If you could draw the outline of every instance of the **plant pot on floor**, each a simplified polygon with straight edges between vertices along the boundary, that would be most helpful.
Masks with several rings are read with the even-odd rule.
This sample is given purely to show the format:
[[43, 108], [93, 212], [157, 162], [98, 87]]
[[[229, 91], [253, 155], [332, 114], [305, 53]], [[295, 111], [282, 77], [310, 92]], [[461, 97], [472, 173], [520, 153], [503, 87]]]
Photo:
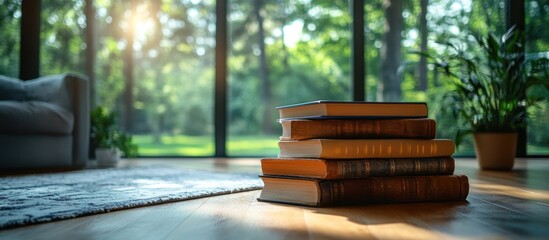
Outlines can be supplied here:
[[116, 166], [120, 159], [121, 153], [119, 149], [118, 149], [99, 148], [95, 150], [95, 155], [97, 162], [98, 166], [103, 167], [105, 167]]
[[518, 133], [474, 133], [474, 140], [475, 150], [479, 165], [480, 168], [484, 170], [510, 170], [513, 168], [515, 159], [517, 138]]

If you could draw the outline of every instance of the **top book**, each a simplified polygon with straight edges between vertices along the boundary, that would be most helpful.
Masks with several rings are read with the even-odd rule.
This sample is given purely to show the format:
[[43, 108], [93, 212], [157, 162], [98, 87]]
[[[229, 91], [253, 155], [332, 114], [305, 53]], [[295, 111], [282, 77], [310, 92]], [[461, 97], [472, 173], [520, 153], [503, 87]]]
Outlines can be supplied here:
[[428, 113], [427, 104], [424, 102], [367, 102], [335, 101], [321, 100], [317, 101], [303, 103], [277, 107], [280, 119], [297, 118], [317, 119], [320, 118], [426, 118]]

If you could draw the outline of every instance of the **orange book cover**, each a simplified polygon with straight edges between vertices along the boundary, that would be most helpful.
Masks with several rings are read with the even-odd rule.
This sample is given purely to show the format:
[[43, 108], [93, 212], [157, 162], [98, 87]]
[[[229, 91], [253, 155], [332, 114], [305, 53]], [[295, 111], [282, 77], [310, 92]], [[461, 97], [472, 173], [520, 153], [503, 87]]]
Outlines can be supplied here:
[[455, 147], [452, 140], [444, 139], [434, 139], [430, 140], [414, 139], [308, 139], [310, 140], [292, 141], [279, 141], [280, 152], [278, 157], [304, 157], [315, 158], [338, 159], [384, 158], [405, 158], [428, 157], [439, 157], [450, 156], [455, 152]]
[[325, 179], [335, 179], [358, 178], [377, 176], [395, 176], [418, 175], [449, 175], [453, 173], [455, 169], [455, 162], [453, 158], [449, 157], [419, 158], [400, 158], [378, 159], [352, 159], [348, 160], [330, 159], [308, 158], [265, 158], [261, 159], [262, 174], [266, 175], [279, 175]]

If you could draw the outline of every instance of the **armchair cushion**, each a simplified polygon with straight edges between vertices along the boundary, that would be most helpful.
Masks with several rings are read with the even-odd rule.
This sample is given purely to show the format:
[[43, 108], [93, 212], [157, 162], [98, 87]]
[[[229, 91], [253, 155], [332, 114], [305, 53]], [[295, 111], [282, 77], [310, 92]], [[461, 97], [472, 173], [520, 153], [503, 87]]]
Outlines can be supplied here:
[[45, 102], [35, 101], [0, 101], [0, 132], [7, 133], [30, 134], [70, 134], [73, 129], [73, 114], [60, 106]]
[[11, 100], [22, 101], [27, 99], [27, 94], [25, 90], [25, 87], [22, 81], [17, 79], [11, 78], [6, 76], [0, 75], [0, 100]]

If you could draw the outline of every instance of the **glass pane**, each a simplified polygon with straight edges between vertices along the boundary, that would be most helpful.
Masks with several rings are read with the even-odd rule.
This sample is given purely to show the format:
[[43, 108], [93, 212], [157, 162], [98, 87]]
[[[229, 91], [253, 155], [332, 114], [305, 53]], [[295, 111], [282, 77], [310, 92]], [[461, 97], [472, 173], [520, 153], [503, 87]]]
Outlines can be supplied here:
[[278, 114], [274, 106], [290, 104], [321, 99], [340, 100], [351, 100], [350, 88], [351, 74], [350, 60], [351, 52], [350, 41], [351, 37], [350, 26], [352, 19], [347, 1], [322, 2], [318, 1], [259, 0], [253, 1], [230, 1], [229, 10], [229, 38], [228, 81], [229, 91], [228, 154], [234, 156], [254, 155], [259, 156], [276, 156], [278, 152], [277, 142], [282, 130], [276, 121]]
[[86, 19], [84, 11], [85, 0], [51, 0], [51, 1], [41, 1], [41, 30], [40, 37], [41, 41], [40, 48], [40, 76], [69, 72], [85, 74], [85, 37]]
[[[417, 1], [378, 0], [374, 1], [366, 1], [365, 5], [367, 84], [367, 100], [372, 101], [427, 101], [429, 108], [429, 116], [437, 121], [437, 138], [453, 139], [458, 129], [454, 116], [445, 110], [443, 99], [444, 94], [449, 91], [449, 79], [435, 69], [417, 54], [411, 54], [412, 51], [427, 51], [433, 53], [443, 53], [444, 47], [438, 43], [450, 39], [466, 39], [470, 32], [484, 34], [491, 31], [497, 34], [503, 33], [505, 24], [503, 10], [503, 1], [471, 1], [465, 0], [451, 1], [447, 0], [435, 1]], [[455, 155], [474, 155], [471, 137], [467, 137], [459, 147]]]
[[0, 0], [0, 20], [0, 32], [2, 35], [2, 44], [0, 44], [0, 75], [4, 75], [16, 78], [19, 78], [19, 66], [20, 62], [19, 57], [21, 14], [21, 0]]
[[[549, 22], [549, 6], [545, 0], [530, 0], [525, 1], [526, 35], [526, 53], [528, 57], [533, 58], [544, 57], [549, 59], [549, 31], [546, 26]], [[530, 155], [545, 155], [549, 154], [549, 124], [549, 103], [545, 103], [538, 108], [532, 108], [530, 114], [527, 127], [528, 137], [527, 153]]]
[[[96, 69], [98, 104], [114, 111], [119, 115], [121, 126], [128, 132], [133, 133], [141, 156], [209, 156], [214, 154], [213, 137], [213, 103], [215, 24], [215, 1], [147, 1], [137, 0], [133, 19], [131, 1], [95, 1], [97, 25], [97, 58]], [[131, 96], [124, 92], [131, 86]]]

